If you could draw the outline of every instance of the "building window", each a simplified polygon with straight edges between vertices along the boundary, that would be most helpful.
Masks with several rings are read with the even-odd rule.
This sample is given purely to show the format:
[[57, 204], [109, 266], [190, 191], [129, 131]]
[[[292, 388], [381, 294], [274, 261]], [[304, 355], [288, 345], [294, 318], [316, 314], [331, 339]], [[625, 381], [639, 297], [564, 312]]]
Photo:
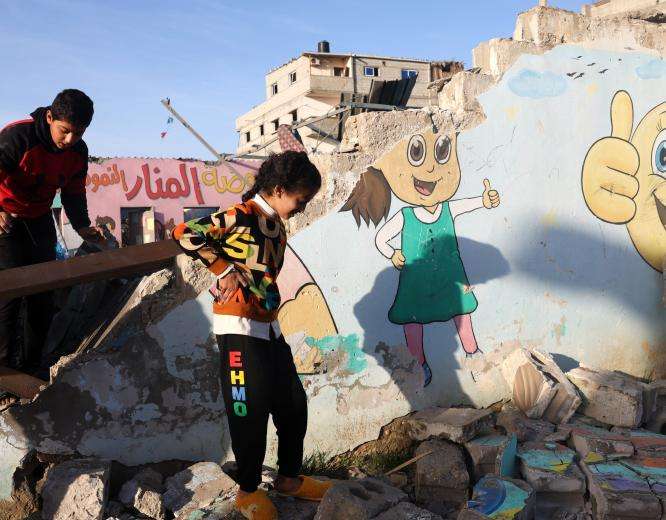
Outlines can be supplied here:
[[264, 136], [264, 126], [262, 123], [259, 128], [260, 132], [260, 136]]
[[364, 76], [369, 77], [378, 77], [379, 75], [379, 70], [377, 67], [365, 66], [364, 69]]
[[414, 77], [418, 77], [418, 72], [417, 70], [409, 69], [402, 69], [401, 74], [402, 79], [406, 79]]
[[214, 213], [218, 212], [221, 209], [218, 207], [207, 207], [202, 206], [198, 207], [187, 207], [183, 208], [183, 221], [186, 222], [196, 219], [207, 217]]
[[245, 131], [245, 137], [246, 143], [249, 142], [250, 142], [251, 138], [250, 133], [248, 130], [246, 133]]
[[297, 109], [294, 110], [290, 112], [291, 116], [291, 118], [292, 122], [296, 122], [298, 118], [297, 113]]
[[272, 121], [273, 131], [274, 134], [277, 130], [279, 126], [279, 119], [276, 119]]
[[292, 71], [289, 75], [290, 84], [292, 84], [296, 82], [297, 80], [297, 74], [295, 70], [293, 73]]
[[278, 85], [277, 83], [273, 83], [271, 86], [271, 91], [272, 95], [276, 95], [278, 92]]
[[334, 76], [341, 77], [349, 77], [349, 68], [347, 67], [334, 67]]

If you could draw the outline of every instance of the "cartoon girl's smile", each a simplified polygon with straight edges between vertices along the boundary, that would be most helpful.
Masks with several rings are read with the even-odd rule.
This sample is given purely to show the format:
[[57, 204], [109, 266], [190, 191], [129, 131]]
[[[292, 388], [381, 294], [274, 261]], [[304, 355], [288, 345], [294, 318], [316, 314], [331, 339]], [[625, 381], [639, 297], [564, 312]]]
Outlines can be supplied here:
[[416, 191], [425, 196], [430, 196], [433, 192], [437, 184], [442, 178], [432, 182], [428, 181], [421, 180], [412, 175], [414, 187]]

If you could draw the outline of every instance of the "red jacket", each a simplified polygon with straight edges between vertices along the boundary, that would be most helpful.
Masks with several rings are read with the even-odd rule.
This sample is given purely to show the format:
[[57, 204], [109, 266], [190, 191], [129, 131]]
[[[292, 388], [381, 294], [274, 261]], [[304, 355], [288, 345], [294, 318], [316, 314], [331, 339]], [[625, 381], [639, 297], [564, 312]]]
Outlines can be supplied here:
[[67, 216], [75, 229], [90, 225], [87, 209], [85, 182], [87, 172], [88, 152], [86, 144], [81, 140], [69, 149], [61, 150], [56, 147], [51, 137], [50, 128], [46, 120], [46, 108], [39, 108], [31, 114], [32, 118], [11, 123], [0, 131], [0, 209], [24, 218], [36, 218], [49, 212], [58, 189], [61, 189], [61, 200]]

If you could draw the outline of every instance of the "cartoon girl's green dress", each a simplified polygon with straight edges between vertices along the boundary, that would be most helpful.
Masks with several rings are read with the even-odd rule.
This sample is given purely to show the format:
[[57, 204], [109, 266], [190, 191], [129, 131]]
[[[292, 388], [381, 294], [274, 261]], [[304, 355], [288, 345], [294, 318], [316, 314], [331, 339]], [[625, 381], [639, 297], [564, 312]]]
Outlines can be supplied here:
[[413, 206], [401, 209], [404, 222], [401, 234], [402, 252], [405, 258], [405, 264], [399, 274], [399, 284], [395, 300], [389, 312], [389, 320], [396, 324], [444, 322], [458, 315], [469, 314], [479, 306], [477, 300], [469, 288], [469, 284], [460, 255], [452, 217], [448, 202], [443, 202], [439, 218], [431, 223], [422, 222], [416, 217]]

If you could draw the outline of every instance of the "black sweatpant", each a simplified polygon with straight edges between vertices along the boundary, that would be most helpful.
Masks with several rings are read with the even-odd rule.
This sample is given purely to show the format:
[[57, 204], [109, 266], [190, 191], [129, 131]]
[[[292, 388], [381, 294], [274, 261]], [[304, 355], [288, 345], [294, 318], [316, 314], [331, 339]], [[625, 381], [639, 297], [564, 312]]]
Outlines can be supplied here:
[[230, 334], [217, 336], [221, 357], [221, 382], [230, 431], [233, 452], [237, 461], [239, 489], [248, 492], [254, 492], [261, 481], [262, 466], [265, 457], [268, 417], [271, 413], [278, 437], [278, 474], [288, 477], [297, 477], [301, 469], [303, 454], [303, 444], [307, 426], [307, 398], [295, 367], [289, 345], [280, 337], [269, 341], [241, 335]]
[[[0, 270], [56, 260], [56, 232], [52, 216], [50, 212], [45, 215], [34, 219], [15, 219], [9, 233], [0, 234]], [[26, 297], [25, 347], [26, 357], [24, 364], [28, 370], [39, 367], [42, 351], [53, 316], [53, 296], [51, 292], [47, 292]], [[0, 366], [9, 366], [11, 358], [17, 354], [15, 348], [17, 344], [20, 303], [20, 299], [0, 300]]]

